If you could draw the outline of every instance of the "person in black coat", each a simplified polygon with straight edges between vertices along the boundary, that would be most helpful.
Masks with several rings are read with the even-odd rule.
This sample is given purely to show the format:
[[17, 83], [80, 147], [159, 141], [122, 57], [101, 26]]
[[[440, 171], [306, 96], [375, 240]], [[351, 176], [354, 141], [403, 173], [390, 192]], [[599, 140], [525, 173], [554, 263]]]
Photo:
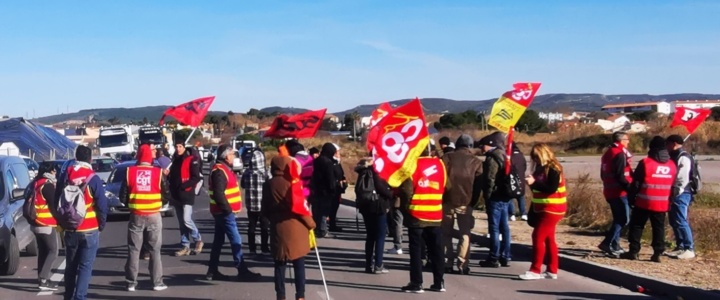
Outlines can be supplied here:
[[[204, 244], [200, 234], [192, 218], [193, 206], [195, 202], [195, 190], [196, 186], [202, 179], [200, 172], [200, 162], [179, 139], [175, 146], [175, 155], [171, 164], [168, 178], [170, 191], [173, 201], [172, 203], [175, 209], [179, 224], [181, 236], [181, 249], [175, 253], [175, 256], [183, 256], [201, 252]], [[190, 247], [191, 237], [195, 242], [195, 247], [191, 251]]]
[[323, 145], [320, 155], [313, 162], [313, 174], [311, 180], [311, 188], [312, 210], [313, 216], [317, 225], [316, 231], [316, 236], [320, 238], [328, 236], [328, 227], [327, 220], [333, 207], [333, 201], [338, 201], [337, 196], [340, 192], [338, 182], [339, 182], [334, 159], [337, 149], [332, 143], [327, 143]]
[[335, 175], [337, 188], [333, 198], [335, 199], [332, 203], [331, 209], [329, 217], [329, 231], [334, 232], [341, 232], [342, 228], [337, 225], [337, 215], [342, 199], [342, 194], [344, 194], [348, 186], [342, 165], [340, 163], [340, 148], [335, 144], [332, 145], [336, 148], [336, 152], [333, 158], [333, 168]]
[[374, 170], [372, 164], [372, 159], [368, 158], [360, 161], [354, 171], [358, 173], [358, 186], [365, 176], [372, 176], [372, 181], [374, 186], [374, 190], [377, 195], [377, 200], [368, 202], [366, 201], [358, 200], [357, 205], [359, 210], [363, 217], [363, 221], [366, 229], [365, 250], [365, 273], [383, 274], [390, 272], [384, 267], [383, 260], [383, 255], [387, 226], [387, 213], [394, 195], [388, 183], [380, 177]]
[[[523, 196], [516, 199], [518, 203], [518, 211], [521, 216], [521, 220], [527, 220], [526, 205], [525, 200], [525, 188], [526, 184], [525, 179], [525, 174], [527, 170], [527, 163], [526, 159], [524, 155], [516, 145], [514, 142], [512, 146], [511, 165], [515, 167], [520, 177], [521, 184], [520, 182], [521, 190]], [[510, 216], [510, 220], [515, 221], [516, 219], [515, 211], [514, 206], [512, 200], [511, 200], [508, 206], [508, 212]]]

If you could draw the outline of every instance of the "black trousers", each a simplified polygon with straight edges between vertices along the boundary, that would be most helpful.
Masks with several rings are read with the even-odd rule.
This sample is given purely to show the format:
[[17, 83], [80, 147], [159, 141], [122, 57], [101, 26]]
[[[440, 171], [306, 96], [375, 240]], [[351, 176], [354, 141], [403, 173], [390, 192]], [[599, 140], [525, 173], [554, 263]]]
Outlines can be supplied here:
[[329, 228], [332, 229], [338, 228], [337, 223], [337, 216], [340, 205], [341, 195], [337, 195], [332, 198], [331, 199], [331, 209], [329, 217]]
[[423, 244], [426, 245], [430, 262], [432, 266], [433, 277], [434, 285], [443, 282], [444, 272], [444, 255], [442, 249], [442, 229], [439, 225], [434, 227], [414, 227], [408, 228], [409, 242], [410, 266], [410, 282], [414, 284], [422, 285], [423, 281], [422, 270], [423, 272], [422, 257]]
[[665, 249], [665, 221], [666, 213], [655, 212], [636, 207], [632, 211], [629, 225], [630, 229], [628, 238], [630, 243], [629, 251], [632, 253], [639, 253], [641, 246], [641, 240], [644, 228], [649, 218], [652, 229], [652, 246], [655, 254], [662, 254]]
[[[305, 270], [305, 258], [298, 258], [298, 259], [291, 261], [293, 266], [294, 274], [294, 282], [296, 291], [295, 298], [305, 298], [305, 285], [306, 281]], [[283, 261], [274, 261], [275, 288], [277, 299], [285, 299], [286, 295], [285, 282], [285, 273], [287, 266], [287, 262]]]
[[255, 252], [257, 248], [256, 247], [256, 234], [257, 224], [260, 223], [261, 241], [261, 250], [265, 252], [269, 252], [269, 220], [261, 215], [261, 212], [248, 212], [248, 218], [249, 222], [248, 231], [248, 244], [250, 252]]
[[38, 274], [38, 278], [41, 279], [50, 280], [51, 272], [54, 262], [58, 256], [58, 234], [54, 227], [50, 234], [35, 234], [36, 239], [38, 246], [37, 266]]

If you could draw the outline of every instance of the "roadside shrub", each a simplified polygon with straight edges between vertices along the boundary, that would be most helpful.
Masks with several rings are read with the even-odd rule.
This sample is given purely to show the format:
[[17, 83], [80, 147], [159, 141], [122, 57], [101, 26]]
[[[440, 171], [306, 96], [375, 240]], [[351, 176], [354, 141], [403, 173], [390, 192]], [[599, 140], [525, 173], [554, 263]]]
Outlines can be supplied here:
[[598, 230], [605, 229], [612, 222], [612, 217], [609, 208], [604, 199], [597, 184], [591, 178], [589, 173], [583, 173], [568, 182], [568, 208], [566, 216], [566, 223], [571, 226], [594, 230]]

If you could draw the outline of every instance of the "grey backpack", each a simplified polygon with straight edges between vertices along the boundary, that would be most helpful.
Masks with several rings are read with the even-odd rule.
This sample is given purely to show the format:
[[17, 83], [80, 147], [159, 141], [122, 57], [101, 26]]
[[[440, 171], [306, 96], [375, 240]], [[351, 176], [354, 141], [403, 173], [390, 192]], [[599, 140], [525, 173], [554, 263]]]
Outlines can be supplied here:
[[95, 175], [94, 172], [84, 180], [81, 184], [77, 185], [72, 182], [68, 182], [64, 188], [58, 200], [55, 216], [59, 226], [66, 230], [76, 230], [81, 225], [85, 218], [87, 212], [86, 209], [86, 201], [84, 192], [88, 184]]

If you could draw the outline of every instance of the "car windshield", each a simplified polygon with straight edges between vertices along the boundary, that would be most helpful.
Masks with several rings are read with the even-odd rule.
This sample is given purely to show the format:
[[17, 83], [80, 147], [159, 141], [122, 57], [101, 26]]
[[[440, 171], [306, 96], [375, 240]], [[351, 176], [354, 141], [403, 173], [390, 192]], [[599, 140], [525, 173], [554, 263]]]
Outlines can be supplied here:
[[118, 167], [111, 172], [108, 182], [111, 183], [120, 183], [124, 180], [127, 168], [125, 167]]
[[110, 159], [94, 159], [92, 165], [93, 171], [98, 172], [109, 172], [113, 170], [115, 166], [115, 164], [114, 160]]
[[26, 164], [28, 169], [32, 171], [36, 171], [39, 169], [39, 165], [34, 160], [27, 158], [23, 158]]
[[129, 142], [127, 135], [123, 134], [118, 134], [116, 135], [100, 135], [98, 139], [99, 145], [103, 147], [111, 147], [122, 146], [128, 144]]

